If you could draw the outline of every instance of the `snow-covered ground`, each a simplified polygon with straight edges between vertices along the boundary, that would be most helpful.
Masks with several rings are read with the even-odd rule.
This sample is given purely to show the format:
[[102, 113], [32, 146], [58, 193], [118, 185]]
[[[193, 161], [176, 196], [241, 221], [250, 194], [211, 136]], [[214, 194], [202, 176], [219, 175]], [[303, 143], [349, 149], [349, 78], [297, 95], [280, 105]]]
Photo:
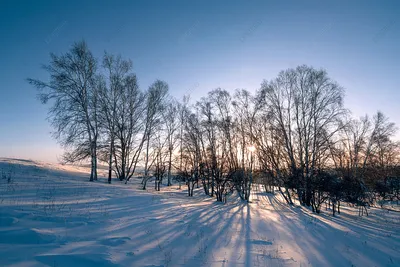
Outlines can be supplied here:
[[150, 183], [148, 192], [139, 189], [140, 181], [136, 179], [127, 185], [114, 181], [112, 185], [106, 184], [104, 179], [94, 182], [88, 182], [88, 169], [82, 167], [66, 166], [19, 160], [0, 159], [0, 170], [5, 178], [0, 177], [0, 266], [293, 266], [400, 266], [400, 212], [371, 208], [368, 217], [358, 217], [357, 210], [344, 204], [341, 215], [332, 218], [329, 211], [319, 215], [313, 214], [303, 207], [290, 207], [282, 203], [279, 195], [265, 194], [255, 185], [251, 204], [246, 204], [232, 196], [224, 206], [203, 195], [200, 187], [193, 198], [187, 197], [184, 186], [180, 191], [177, 186], [163, 187], [161, 192], [154, 192]]

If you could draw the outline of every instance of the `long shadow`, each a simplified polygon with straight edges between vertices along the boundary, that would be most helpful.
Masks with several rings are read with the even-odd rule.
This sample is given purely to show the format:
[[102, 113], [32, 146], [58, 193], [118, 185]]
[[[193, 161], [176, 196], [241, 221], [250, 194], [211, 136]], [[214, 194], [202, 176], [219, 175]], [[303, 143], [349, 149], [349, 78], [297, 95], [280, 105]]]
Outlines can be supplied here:
[[[184, 226], [186, 228], [183, 235], [175, 235], [175, 240], [169, 240], [169, 246], [178, 250], [182, 249], [184, 251], [184, 255], [191, 256], [191, 259], [187, 258], [187, 263], [200, 261], [202, 263], [206, 265], [214, 260], [211, 254], [216, 249], [215, 245], [218, 243], [217, 241], [224, 237], [219, 234], [223, 232], [230, 226], [235, 214], [233, 214], [221, 227], [222, 215], [214, 209], [205, 209], [194, 208], [187, 211], [190, 217], [186, 222]], [[176, 228], [169, 229], [165, 232], [178, 232], [182, 229]], [[157, 235], [162, 237], [166, 233], [161, 232], [157, 232]], [[192, 244], [195, 249], [188, 247], [188, 241], [192, 241], [189, 243]], [[182, 242], [182, 238], [187, 240], [186, 242]], [[142, 255], [145, 258], [149, 255]], [[235, 213], [239, 213], [238, 209]]]
[[[391, 260], [396, 259], [396, 251], [385, 246], [385, 238], [379, 236], [378, 228], [374, 225], [373, 227], [355, 220], [347, 215], [346, 221], [340, 217], [336, 218], [329, 218], [324, 215], [313, 215], [301, 208], [286, 206], [277, 200], [271, 195], [267, 196], [272, 206], [278, 212], [283, 223], [289, 232], [298, 233], [294, 241], [302, 247], [302, 251], [310, 261], [319, 264], [326, 265], [341, 264], [346, 265], [354, 259], [350, 254], [361, 256], [359, 260], [369, 265], [373, 264], [378, 265]], [[331, 224], [337, 224], [350, 229], [360, 235], [359, 239], [349, 235], [347, 233]], [[377, 248], [375, 247], [387, 248], [377, 255], [370, 253]], [[370, 236], [370, 242], [375, 243], [371, 248], [365, 240], [364, 236]], [[338, 261], [337, 255], [347, 255], [347, 259], [343, 257]], [[323, 256], [320, 252], [324, 252]]]
[[[136, 190], [137, 183], [126, 186], [115, 183], [111, 185], [100, 183], [83, 183], [82, 179], [68, 172], [66, 177], [74, 177], [66, 181], [56, 178], [56, 186], [60, 186], [60, 198], [69, 199], [67, 193], [81, 187], [86, 189], [75, 193], [93, 196], [93, 203], [85, 204], [67, 204], [77, 213], [89, 210], [95, 224], [76, 224], [66, 225], [56, 221], [51, 225], [57, 230], [68, 229], [69, 235], [76, 238], [67, 238], [69, 244], [54, 244], [54, 249], [49, 246], [47, 253], [60, 253], [58, 249], [61, 245], [62, 253], [75, 252], [72, 248], [75, 243], [77, 247], [92, 244], [106, 249], [109, 253], [119, 259], [121, 265], [145, 266], [151, 264], [175, 266], [180, 265], [190, 266], [233, 265], [254, 266], [255, 247], [275, 245], [275, 241], [250, 238], [264, 228], [284, 237], [280, 242], [294, 243], [293, 246], [313, 264], [319, 266], [336, 265], [351, 265], [349, 259], [352, 255], [356, 257], [361, 255], [366, 258], [362, 262], [365, 266], [385, 264], [389, 257], [398, 262], [395, 249], [389, 247], [385, 252], [381, 249], [387, 239], [376, 237], [380, 225], [372, 219], [354, 220], [346, 213], [334, 219], [326, 215], [313, 215], [302, 208], [288, 206], [271, 194], [255, 192], [253, 204], [239, 203], [222, 205], [202, 194], [202, 189], [196, 189], [194, 198], [187, 197], [185, 187], [180, 190], [167, 190], [159, 192]], [[267, 211], [278, 215], [279, 221], [270, 220], [265, 216], [265, 224], [261, 225], [263, 216]], [[384, 229], [385, 234], [398, 238], [398, 228], [394, 227], [390, 230]], [[339, 228], [348, 228], [357, 233], [360, 237], [348, 234]], [[377, 246], [361, 243], [368, 238], [368, 242], [375, 241]], [[22, 195], [28, 192], [35, 193], [30, 189], [21, 193]], [[378, 247], [380, 255], [372, 251]], [[33, 210], [26, 204], [23, 209]], [[72, 221], [81, 219], [72, 216]], [[336, 255], [343, 255], [339, 260]], [[99, 198], [106, 195], [106, 199]]]
[[245, 266], [252, 266], [252, 259], [251, 255], [252, 251], [252, 245], [250, 236], [251, 232], [251, 226], [250, 228], [251, 222], [251, 218], [250, 209], [249, 205], [246, 205], [247, 208], [246, 211], [247, 214], [245, 224], [246, 248], [246, 255]]

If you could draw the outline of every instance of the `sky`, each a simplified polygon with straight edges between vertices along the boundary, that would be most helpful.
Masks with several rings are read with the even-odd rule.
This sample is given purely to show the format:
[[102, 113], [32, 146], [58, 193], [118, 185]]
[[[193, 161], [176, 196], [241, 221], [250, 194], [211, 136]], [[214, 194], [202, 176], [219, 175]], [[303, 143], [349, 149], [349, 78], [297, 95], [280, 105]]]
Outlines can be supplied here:
[[170, 85], [170, 93], [177, 98], [190, 93], [192, 100], [204, 96], [208, 91], [220, 87], [232, 92], [239, 87], [253, 92], [259, 88], [262, 81], [275, 78], [280, 71], [303, 64], [325, 69], [330, 77], [346, 89], [345, 106], [351, 110], [354, 117], [376, 113], [379, 109], [400, 127], [400, 1], [314, 1], [308, 0], [282, 1], [123, 1], [16, 1], [0, 0], [0, 157], [10, 157], [57, 162], [63, 150], [51, 136], [52, 129], [47, 119], [49, 106], [42, 105], [36, 96], [37, 91], [25, 81], [27, 77], [48, 80], [48, 75], [40, 66], [49, 63], [49, 53], [65, 53], [75, 41], [85, 40], [95, 56], [100, 58], [105, 51], [131, 59], [141, 87], [144, 91], [156, 78], [164, 80]]

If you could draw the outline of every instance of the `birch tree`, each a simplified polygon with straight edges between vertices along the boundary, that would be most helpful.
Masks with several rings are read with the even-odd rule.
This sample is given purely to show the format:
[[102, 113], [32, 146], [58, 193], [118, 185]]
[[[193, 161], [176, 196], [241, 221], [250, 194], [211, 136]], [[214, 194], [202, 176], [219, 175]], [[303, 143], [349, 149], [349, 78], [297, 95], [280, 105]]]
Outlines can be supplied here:
[[132, 69], [132, 62], [128, 60], [124, 60], [119, 56], [115, 56], [105, 53], [102, 64], [103, 67], [106, 72], [105, 76], [106, 78], [106, 84], [101, 91], [100, 97], [101, 109], [101, 122], [107, 136], [106, 140], [109, 148], [106, 154], [108, 154], [108, 182], [111, 183], [112, 172], [113, 168], [113, 159], [115, 151], [115, 135], [117, 120], [117, 112], [120, 107], [119, 105], [123, 105], [125, 103], [121, 103], [121, 98], [124, 91], [124, 86], [127, 86], [126, 81], [127, 76]]
[[96, 61], [85, 42], [83, 41], [74, 44], [68, 52], [60, 55], [50, 54], [51, 59], [49, 64], [43, 67], [50, 77], [48, 81], [44, 81], [28, 78], [28, 82], [39, 90], [39, 98], [43, 104], [51, 104], [49, 111], [49, 119], [55, 131], [53, 136], [68, 150], [64, 155], [64, 160], [68, 162], [76, 162], [90, 158], [91, 162], [91, 168], [90, 181], [97, 180], [97, 144], [99, 135], [98, 126], [98, 106], [99, 102], [98, 93], [99, 79], [96, 74], [97, 68]]
[[145, 144], [144, 151], [144, 178], [142, 182], [145, 189], [145, 184], [149, 178], [149, 171], [151, 166], [155, 159], [155, 157], [151, 160], [150, 154], [152, 153], [150, 145], [155, 130], [161, 122], [162, 112], [164, 108], [165, 103], [164, 102], [166, 98], [169, 89], [168, 85], [165, 81], [157, 80], [150, 85], [146, 93], [145, 115], [144, 126], [144, 140]]
[[175, 99], [171, 99], [166, 106], [165, 110], [162, 114], [163, 120], [165, 127], [165, 132], [167, 144], [168, 154], [168, 165], [167, 172], [168, 186], [172, 185], [171, 184], [171, 175], [173, 159], [173, 153], [176, 148], [178, 139], [177, 132], [179, 128], [179, 108], [178, 103]]
[[117, 109], [115, 129], [115, 138], [116, 142], [114, 150], [114, 154], [115, 170], [120, 180], [126, 180], [126, 182], [134, 175], [138, 163], [140, 159], [140, 154], [142, 150], [145, 139], [144, 119], [145, 109], [144, 100], [145, 102], [145, 95], [139, 88], [136, 75], [131, 73], [124, 78], [123, 83], [121, 97]]

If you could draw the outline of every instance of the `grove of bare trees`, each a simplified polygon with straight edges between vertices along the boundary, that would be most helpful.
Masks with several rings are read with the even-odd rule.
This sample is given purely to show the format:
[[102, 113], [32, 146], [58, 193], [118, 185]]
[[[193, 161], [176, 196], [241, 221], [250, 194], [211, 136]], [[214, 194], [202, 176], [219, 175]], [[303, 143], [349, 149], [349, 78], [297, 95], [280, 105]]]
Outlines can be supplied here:
[[169, 95], [169, 86], [165, 81], [157, 80], [145, 90], [141, 89], [130, 60], [106, 53], [99, 60], [94, 57], [85, 42], [78, 42], [67, 53], [60, 55], [51, 55], [51, 62], [43, 68], [49, 75], [49, 81], [28, 79], [29, 83], [38, 88], [41, 102], [50, 104], [49, 118], [54, 130], [54, 136], [66, 150], [64, 157], [65, 162], [91, 161], [90, 181], [96, 180], [98, 162], [108, 166], [108, 183], [114, 177], [126, 183], [131, 179], [140, 177], [143, 190], [152, 179], [156, 190], [161, 190], [161, 184], [172, 185], [174, 181], [186, 184], [189, 196], [193, 196], [194, 188], [199, 187], [207, 195], [221, 202], [226, 201], [228, 196], [237, 193], [243, 200], [251, 201], [252, 183], [264, 184], [266, 191], [278, 191], [290, 206], [296, 201], [319, 213], [323, 204], [328, 203], [333, 206], [333, 212], [340, 212], [340, 202], [349, 202], [364, 208], [368, 205], [400, 200], [400, 143], [394, 139], [397, 128], [383, 113], [378, 112], [371, 117], [353, 118], [350, 111], [344, 107], [344, 89], [323, 70], [304, 65], [281, 71], [275, 79], [263, 81], [259, 89], [253, 93], [244, 89], [238, 89], [232, 93], [220, 88], [212, 90], [200, 99], [190, 100], [186, 95], [181, 101]]

